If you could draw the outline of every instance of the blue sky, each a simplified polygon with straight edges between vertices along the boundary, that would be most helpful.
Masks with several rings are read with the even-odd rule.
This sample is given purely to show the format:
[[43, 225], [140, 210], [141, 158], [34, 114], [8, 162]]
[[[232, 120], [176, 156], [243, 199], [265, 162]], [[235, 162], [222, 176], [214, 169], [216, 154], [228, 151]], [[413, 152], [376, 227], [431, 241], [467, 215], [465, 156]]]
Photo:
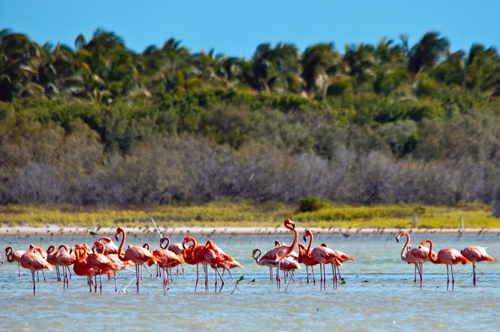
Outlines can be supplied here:
[[14, 31], [26, 33], [31, 39], [43, 44], [48, 41], [54, 44], [60, 42], [73, 47], [76, 36], [82, 32], [89, 41], [94, 30], [99, 27], [113, 32], [122, 37], [129, 48], [140, 53], [150, 44], [160, 46], [172, 36], [193, 52], [215, 48], [215, 52], [235, 56], [252, 56], [258, 44], [265, 42], [284, 42], [296, 44], [302, 52], [307, 46], [320, 42], [333, 42], [338, 50], [343, 52], [345, 44], [369, 43], [376, 44], [384, 37], [397, 40], [400, 33], [406, 33], [412, 46], [428, 31], [438, 31], [450, 41], [452, 50], [469, 50], [473, 43], [480, 43], [486, 46], [500, 46], [500, 1], [424, 0], [411, 1], [403, 0], [300, 1], [296, 0], [236, 0], [230, 1], [216, 0], [208, 1], [190, 0], [168, 1], [91, 0], [83, 1], [59, 0], [31, 1], [21, 0], [0, 0], [0, 29], [9, 28]]

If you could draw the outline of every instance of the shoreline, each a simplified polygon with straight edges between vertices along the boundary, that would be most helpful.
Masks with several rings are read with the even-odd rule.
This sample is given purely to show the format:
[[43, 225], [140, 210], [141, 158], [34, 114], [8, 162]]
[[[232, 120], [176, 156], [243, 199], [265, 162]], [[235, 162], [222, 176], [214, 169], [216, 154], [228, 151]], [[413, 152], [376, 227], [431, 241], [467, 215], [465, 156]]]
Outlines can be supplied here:
[[[277, 228], [273, 227], [198, 227], [158, 227], [163, 236], [181, 235], [199, 236], [203, 235], [232, 236], [238, 235], [255, 236], [287, 234], [291, 232], [281, 227]], [[112, 236], [116, 233], [116, 227], [60, 227], [56, 226], [40, 227], [23, 227], [6, 227], [0, 228], [0, 237], [9, 236], [17, 236], [21, 235], [26, 236], [74, 236], [89, 235]], [[311, 230], [314, 234], [343, 235], [347, 237], [355, 235], [373, 235], [396, 234], [402, 229], [398, 228], [370, 228], [356, 229], [352, 228], [348, 229], [345, 228], [295, 227], [299, 234], [305, 233], [306, 229]], [[496, 235], [500, 234], [500, 228], [488, 229], [466, 228], [463, 231], [457, 228], [406, 228], [405, 230], [411, 234], [421, 235], [425, 234], [450, 235]], [[128, 234], [145, 236], [157, 234], [153, 226], [139, 228], [135, 227], [122, 227]]]

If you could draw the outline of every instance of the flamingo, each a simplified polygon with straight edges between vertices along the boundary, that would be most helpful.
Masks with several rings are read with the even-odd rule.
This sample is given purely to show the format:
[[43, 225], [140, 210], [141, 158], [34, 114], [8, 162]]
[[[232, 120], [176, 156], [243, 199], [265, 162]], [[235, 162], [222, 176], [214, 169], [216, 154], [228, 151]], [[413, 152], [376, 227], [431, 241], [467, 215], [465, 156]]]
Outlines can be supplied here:
[[111, 238], [107, 237], [102, 237], [98, 240], [101, 244], [97, 247], [95, 249], [96, 252], [102, 251], [100, 252], [104, 255], [107, 256], [111, 254], [117, 254], [118, 252], [118, 248], [112, 240]]
[[92, 285], [91, 281], [93, 276], [95, 276], [95, 271], [90, 265], [87, 260], [87, 250], [86, 245], [77, 244], [74, 251], [76, 259], [73, 265], [73, 270], [76, 275], [81, 276], [86, 276], [88, 279], [89, 291], [92, 292]]
[[48, 263], [56, 267], [56, 269], [57, 281], [61, 281], [59, 269], [59, 266], [56, 265], [56, 260], [57, 252], [54, 245], [50, 245], [47, 250], [47, 259], [46, 259]]
[[[56, 253], [55, 261], [55, 265], [57, 266], [61, 266], [63, 271], [63, 289], [69, 287], [69, 278], [68, 274], [66, 270], [70, 271], [69, 270], [69, 266], [75, 263], [76, 257], [75, 255], [70, 253], [70, 249], [68, 245], [62, 244], [64, 245], [60, 245]], [[60, 250], [63, 249], [65, 250]]]
[[118, 258], [122, 261], [131, 261], [135, 263], [136, 269], [136, 273], [137, 283], [136, 281], [137, 289], [137, 293], [139, 293], [140, 282], [139, 267], [147, 263], [151, 260], [158, 262], [158, 258], [154, 257], [147, 249], [141, 247], [135, 246], [129, 246], [125, 252], [124, 257], [122, 257], [122, 251], [124, 244], [126, 240], [126, 235], [125, 231], [121, 228], [117, 228], [115, 237], [117, 242], [121, 233], [123, 236], [122, 240], [118, 249]]
[[[196, 292], [199, 279], [199, 271], [198, 264], [201, 263], [204, 270], [206, 280], [205, 281], [205, 291], [208, 291], [208, 282], [206, 266], [203, 256], [205, 250], [205, 246], [197, 244], [195, 239], [188, 236], [184, 238], [183, 247], [183, 256], [184, 260], [187, 264], [194, 265], [196, 264], [197, 270], [197, 274], [195, 288], [195, 292]], [[187, 247], [185, 245], [190, 242], [194, 242], [191, 246]]]
[[[168, 250], [172, 251], [173, 252], [178, 256], [182, 258], [183, 256], [183, 250], [182, 243], [173, 243], [168, 246]], [[183, 275], [185, 275], [185, 271], [183, 263], [181, 264]], [[179, 274], [179, 268], [177, 265], [177, 277]]]
[[[476, 283], [476, 279], [475, 264], [482, 261], [490, 261], [497, 262], [499, 261], [495, 259], [487, 254], [486, 251], [487, 247], [471, 246], [469, 246], [464, 249], [461, 250], [461, 254], [465, 257], [470, 261], [472, 262], [473, 266], [473, 284], [475, 287]], [[467, 263], [462, 263], [465, 264]]]
[[[160, 241], [160, 249], [156, 249], [151, 252], [152, 255], [159, 259], [158, 267], [159, 266], [163, 269], [163, 285], [164, 293], [165, 295], [168, 285], [168, 273], [165, 271], [169, 269], [183, 263], [184, 259], [180, 257], [173, 252], [165, 248], [169, 248], [170, 239], [166, 237], [162, 237]], [[164, 247], [162, 246], [165, 241], [167, 241], [167, 243]], [[154, 263], [151, 260], [149, 263], [150, 264]]]
[[[35, 256], [36, 255], [40, 255], [42, 259], [46, 260], [48, 255], [47, 254], [47, 253], [43, 248], [39, 247], [38, 246], [36, 251], [34, 251]], [[43, 269], [41, 269], [44, 282], [46, 281], [46, 280]], [[29, 247], [31, 249], [36, 247], [32, 244], [31, 243]], [[38, 271], [37, 272], [37, 281], [40, 281]]]
[[291, 246], [282, 245], [274, 248], [266, 253], [263, 257], [259, 259], [259, 265], [264, 265], [263, 262], [270, 263], [275, 263], [277, 267], [277, 274], [276, 278], [277, 284], [277, 288], [280, 289], [281, 283], [281, 279], [279, 276], [280, 266], [280, 262], [290, 254], [294, 250], [297, 245], [298, 239], [298, 232], [295, 228], [294, 222], [287, 218], [284, 222], [285, 229], [286, 228], [293, 231], [295, 235], [294, 240]]
[[[310, 241], [308, 250], [306, 250], [304, 245], [302, 244], [298, 244], [299, 248], [299, 254], [298, 263], [302, 263], [306, 266], [307, 282], [309, 285], [309, 279], [308, 268], [310, 265], [312, 272], [314, 286], [315, 284], [315, 278], [313, 266], [317, 265], [319, 263], [315, 261], [314, 261], [310, 255], [310, 249], [312, 242], [313, 241]], [[309, 250], [309, 254], [307, 253]]]
[[326, 269], [325, 264], [332, 264], [333, 284], [333, 289], [337, 288], [338, 284], [338, 280], [337, 273], [340, 277], [340, 271], [339, 267], [345, 262], [349, 260], [353, 261], [357, 263], [356, 259], [338, 250], [329, 248], [324, 243], [310, 251], [310, 248], [313, 241], [313, 234], [310, 230], [306, 230], [306, 234], [304, 236], [304, 241], [306, 241], [307, 237], [310, 237], [310, 244], [308, 248], [307, 255], [311, 257], [312, 260], [317, 261], [320, 265], [321, 277], [320, 282], [323, 289], [326, 289]]
[[[396, 239], [398, 243], [401, 236], [406, 236], [407, 240], [401, 252], [401, 259], [409, 264], [415, 264], [415, 277], [414, 282], [416, 282], [417, 274], [417, 270], [419, 271], [420, 283], [420, 289], [422, 289], [423, 281], [423, 263], [428, 262], [429, 260], [429, 249], [424, 246], [420, 246], [416, 248], [410, 248], [411, 240], [409, 234], [405, 231], [401, 230]], [[433, 252], [432, 255], [437, 258], [436, 253]]]
[[217, 274], [219, 275], [222, 284], [219, 290], [220, 293], [225, 283], [223, 279], [223, 274], [221, 275], [218, 269], [221, 268], [225, 270], [227, 269], [232, 279], [231, 273], [228, 269], [238, 267], [243, 267], [240, 263], [236, 261], [231, 257], [226, 254], [221, 248], [217, 246], [210, 240], [208, 240], [205, 246], [204, 261], [212, 267], [215, 271], [215, 290], [217, 290]]
[[[115, 273], [113, 273], [115, 282], [115, 292], [118, 292], [118, 288], [117, 279], [116, 275], [118, 270], [119, 271], [123, 270], [126, 268], [129, 270], [127, 267], [135, 264], [131, 261], [127, 261], [123, 262], [118, 258], [118, 254], [107, 254], [109, 255], [105, 255], [108, 259], [114, 266], [114, 269], [110, 269]], [[96, 247], [100, 249], [102, 255], [104, 251], [105, 253], [105, 243], [101, 243], [104, 245], [98, 246]], [[95, 251], [98, 252], [97, 248]], [[101, 240], [97, 241], [96, 242], [96, 243], [100, 241]]]
[[42, 256], [41, 253], [42, 248], [36, 247], [33, 246], [30, 250], [21, 256], [20, 263], [22, 267], [31, 271], [33, 283], [33, 293], [35, 296], [36, 290], [35, 275], [35, 271], [39, 271], [44, 269], [48, 269], [52, 271], [53, 269], [52, 265], [47, 262]]
[[[144, 265], [145, 266], [141, 266], [141, 280], [143, 280], [143, 267], [150, 273], [151, 279], [154, 279], [153, 274], [148, 268], [148, 267]], [[144, 245], [143, 243], [143, 248], [144, 248], [148, 251], [150, 251], [150, 247], [149, 243], [145, 243]], [[151, 261], [147, 263], [152, 263], [148, 266], [150, 266], [154, 264], [154, 261]], [[133, 246], [131, 245], [127, 246], [129, 247], [129, 248]], [[157, 269], [158, 271], [158, 268]]]
[[23, 254], [27, 253], [26, 252], [21, 250], [15, 251], [13, 251], [11, 247], [7, 247], [5, 250], [7, 261], [10, 263], [16, 262], [18, 263], [19, 273], [19, 277], [21, 277], [21, 269], [20, 260]]
[[430, 247], [428, 255], [430, 261], [435, 264], [446, 264], [447, 268], [447, 290], [449, 290], [449, 267], [451, 267], [452, 281], [452, 290], [454, 290], [454, 281], [453, 266], [461, 262], [465, 264], [466, 263], [473, 263], [465, 257], [456, 250], [448, 248], [440, 250], [437, 255], [437, 260], [432, 256], [433, 242], [430, 240], [424, 240], [421, 244], [423, 247], [426, 243], [430, 243]]
[[[97, 272], [95, 275], [95, 293], [97, 290], [97, 273], [100, 277], [100, 294], [102, 294], [102, 281], [101, 277], [104, 272], [111, 270], [115, 270], [116, 268], [108, 258], [104, 255], [100, 253], [94, 253], [87, 255], [87, 261], [90, 267], [91, 267]], [[104, 244], [100, 241], [96, 241], [93, 246], [99, 246], [104, 247]]]

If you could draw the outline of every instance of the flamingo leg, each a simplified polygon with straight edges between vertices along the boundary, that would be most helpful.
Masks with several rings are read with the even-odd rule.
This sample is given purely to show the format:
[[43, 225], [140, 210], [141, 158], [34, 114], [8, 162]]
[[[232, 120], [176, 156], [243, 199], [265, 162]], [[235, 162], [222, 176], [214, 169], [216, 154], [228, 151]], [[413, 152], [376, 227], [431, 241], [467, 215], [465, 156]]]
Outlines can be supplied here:
[[[216, 272], [219, 276], [221, 280], [221, 289], [220, 287], [219, 291], [220, 293], [222, 289], [225, 283], [225, 282], [218, 268], [215, 268]], [[217, 276], [216, 274], [216, 278], [217, 280]], [[216, 292], [216, 289], [215, 290]]]
[[122, 291], [122, 292], [126, 292], [126, 291], [129, 286], [137, 277], [137, 272], [134, 276], [129, 282], [126, 286]]
[[315, 279], [314, 268], [312, 265], [311, 267], [313, 279], [313, 283], [315, 286]]
[[333, 285], [333, 289], [337, 288], [336, 287], [336, 282], [335, 284], [336, 278], [336, 268], [334, 264], [330, 264], [332, 265], [332, 273]]
[[100, 281], [100, 293], [102, 296], [102, 270], [100, 274], [99, 273]]
[[234, 279], [229, 269], [227, 270], [232, 280], [234, 280]]
[[205, 291], [208, 292], [209, 292], [209, 286], [208, 281], [209, 283], [208, 270], [208, 265], [205, 263], [203, 263], [205, 274]]
[[454, 281], [455, 283], [454, 278], [453, 267], [452, 265], [450, 266], [452, 277], [452, 291], [454, 291]]
[[35, 276], [35, 272], [33, 270], [32, 272], [33, 288], [33, 293], [35, 296], [36, 290]]
[[95, 294], [97, 291], [97, 270], [96, 273], [94, 276], [94, 282], [95, 280], [94, 289]]
[[19, 273], [19, 277], [21, 277], [21, 271], [20, 262], [18, 262]]
[[217, 272], [214, 268], [215, 285], [215, 293], [217, 290], [217, 281], [218, 275], [217, 277]]
[[0, 267], [0, 272], [3, 267], [4, 263], [3, 259], [2, 261], [0, 261], [2, 264]]
[[39, 273], [37, 270], [37, 281], [39, 282], [40, 281], [39, 277]]
[[419, 271], [420, 275], [420, 290], [422, 290], [423, 280], [423, 263], [419, 263], [420, 267]]
[[446, 264], [447, 268], [447, 292], [449, 289], [449, 266], [447, 265]]
[[475, 267], [475, 262], [473, 262], [473, 285], [476, 286], [476, 274], [475, 269], [476, 265]]
[[[173, 282], [173, 276], [171, 268], [167, 269], [169, 270], [169, 273], [171, 282]], [[168, 278], [168, 275], [167, 276]]]
[[87, 280], [89, 287], [89, 292], [93, 291], [92, 290], [92, 286], [91, 277], [86, 277], [88, 278]]
[[199, 267], [198, 265], [200, 264], [197, 264], [196, 267], [196, 271], [197, 275], [196, 278], [195, 291], [196, 293], [198, 283], [199, 281], [199, 276], [198, 278], [199, 272]]
[[137, 288], [137, 293], [139, 293], [140, 285], [140, 279], [141, 281], [140, 276], [141, 278], [140, 273], [142, 273], [142, 265], [136, 265], [137, 267], [137, 284], [136, 282]]
[[46, 278], [45, 277], [44, 272], [42, 269], [42, 274], [44, 282], [46, 282]]
[[69, 266], [70, 265], [66, 266], [68, 270], [69, 274], [69, 279], [71, 279], [72, 275], [71, 270], [70, 270]]
[[416, 283], [417, 279], [417, 264], [413, 264], [415, 265], [414, 278], [414, 283]]
[[177, 276], [179, 276], [179, 266], [177, 266]]
[[58, 283], [60, 280], [60, 275], [59, 268], [60, 267], [56, 266], [56, 273]]
[[153, 277], [153, 273], [149, 270], [147, 266], [144, 266], [145, 269], [149, 272], [152, 279], [155, 279]]
[[308, 285], [309, 283], [309, 276], [308, 269], [308, 265], [306, 265], [306, 271], [307, 279], [306, 277], [307, 283]]
[[117, 272], [115, 270], [114, 274], [115, 286], [115, 293], [119, 292], [118, 291], [117, 277], [116, 276]]
[[293, 282], [293, 283], [297, 283], [296, 282], [294, 278], [294, 274], [293, 271], [291, 272], [290, 273], [290, 277]]
[[337, 275], [338, 275], [337, 282], [338, 284], [338, 280], [341, 279], [342, 279], [340, 272], [340, 268], [339, 265], [336, 265]]
[[279, 275], [280, 275], [280, 262], [278, 262], [277, 265], [276, 279], [277, 283], [277, 287], [278, 291], [280, 289], [280, 285], [281, 279]]
[[323, 288], [323, 265], [324, 264], [320, 263], [320, 290], [324, 289]]
[[185, 276], [185, 271], [184, 266], [185, 265], [181, 264], [182, 268], [183, 276]]
[[168, 275], [166, 275], [167, 272], [165, 271], [165, 267], [163, 267], [163, 284], [164, 294], [165, 296], [168, 286]]
[[272, 271], [272, 267], [270, 266], [269, 265], [270, 276], [270, 280], [273, 281]]

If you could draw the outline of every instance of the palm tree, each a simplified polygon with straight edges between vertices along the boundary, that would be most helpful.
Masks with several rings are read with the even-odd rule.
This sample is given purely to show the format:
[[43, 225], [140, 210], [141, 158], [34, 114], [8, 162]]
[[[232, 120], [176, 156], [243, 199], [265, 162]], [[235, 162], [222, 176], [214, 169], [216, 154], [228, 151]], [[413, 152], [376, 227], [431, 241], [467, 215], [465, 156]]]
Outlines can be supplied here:
[[426, 67], [433, 67], [443, 55], [445, 55], [449, 47], [449, 43], [446, 38], [439, 38], [439, 33], [433, 32], [427, 32], [419, 42], [414, 46], [412, 48], [409, 53], [409, 70], [416, 74], [418, 73]]
[[328, 86], [331, 82], [330, 75], [336, 75], [340, 70], [339, 63], [340, 55], [336, 52], [335, 52], [333, 43], [326, 44], [325, 42], [308, 47], [305, 51], [302, 57], [302, 77], [305, 82], [305, 91], [310, 95], [318, 91], [321, 92], [321, 96], [325, 99]]

